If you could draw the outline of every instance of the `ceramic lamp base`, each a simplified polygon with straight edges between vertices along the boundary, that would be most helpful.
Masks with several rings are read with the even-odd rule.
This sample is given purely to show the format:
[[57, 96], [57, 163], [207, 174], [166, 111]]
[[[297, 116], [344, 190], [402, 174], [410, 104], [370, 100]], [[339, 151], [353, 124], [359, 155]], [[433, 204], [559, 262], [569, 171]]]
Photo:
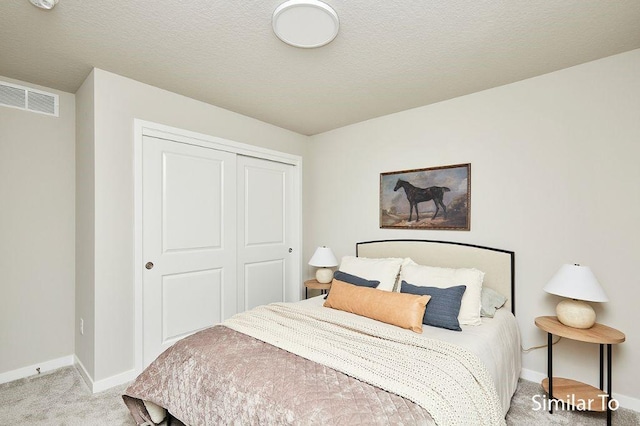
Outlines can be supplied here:
[[320, 283], [326, 284], [331, 282], [333, 278], [333, 270], [329, 268], [319, 268], [316, 272], [316, 280]]
[[585, 302], [572, 299], [566, 299], [557, 304], [556, 311], [558, 319], [562, 324], [570, 327], [582, 329], [587, 329], [591, 327], [595, 324], [596, 315], [595, 312], [591, 306]]

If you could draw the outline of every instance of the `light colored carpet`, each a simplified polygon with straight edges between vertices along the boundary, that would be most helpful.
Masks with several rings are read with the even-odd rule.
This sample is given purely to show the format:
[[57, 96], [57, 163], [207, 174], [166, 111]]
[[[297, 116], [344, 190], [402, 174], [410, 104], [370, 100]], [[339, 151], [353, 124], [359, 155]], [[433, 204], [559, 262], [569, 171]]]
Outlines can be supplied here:
[[0, 385], [0, 426], [27, 425], [39, 426], [52, 425], [79, 426], [102, 425], [136, 425], [124, 404], [121, 395], [127, 385], [122, 385], [93, 395], [75, 367], [65, 367], [50, 372]]
[[[53, 425], [76, 426], [98, 425], [121, 426], [135, 425], [122, 400], [121, 395], [127, 385], [120, 386], [98, 394], [92, 394], [75, 367], [65, 367], [52, 372], [0, 385], [0, 425], [5, 426], [25, 425], [36, 426]], [[559, 411], [552, 415], [544, 411], [534, 411], [532, 397], [537, 394], [542, 396], [543, 392], [539, 384], [521, 380], [516, 393], [513, 398], [511, 408], [507, 416], [507, 425], [604, 425], [606, 421], [606, 414], [571, 411]], [[640, 425], [640, 413], [623, 409], [613, 412], [613, 425]]]

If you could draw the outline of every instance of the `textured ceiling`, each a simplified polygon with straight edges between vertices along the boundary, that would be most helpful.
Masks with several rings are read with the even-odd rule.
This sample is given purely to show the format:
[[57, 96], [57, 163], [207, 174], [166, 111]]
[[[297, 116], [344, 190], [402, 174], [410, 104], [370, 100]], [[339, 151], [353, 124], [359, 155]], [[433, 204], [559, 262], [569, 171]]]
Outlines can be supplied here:
[[332, 43], [319, 49], [302, 50], [282, 43], [273, 35], [270, 18], [280, 0], [217, 1], [213, 0], [110, 1], [62, 0], [53, 11], [40, 11], [25, 0], [0, 0], [0, 75], [74, 93], [94, 66], [305, 134], [315, 134], [360, 121], [502, 85], [640, 47], [640, 1], [636, 0], [466, 0], [326, 0], [340, 16], [340, 33]]

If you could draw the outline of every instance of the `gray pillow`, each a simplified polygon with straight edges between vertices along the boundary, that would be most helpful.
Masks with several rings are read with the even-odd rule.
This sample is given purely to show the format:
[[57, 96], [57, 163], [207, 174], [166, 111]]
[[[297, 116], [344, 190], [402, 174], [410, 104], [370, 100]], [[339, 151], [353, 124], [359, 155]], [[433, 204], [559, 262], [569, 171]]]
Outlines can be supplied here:
[[403, 280], [401, 284], [401, 293], [406, 293], [420, 295], [430, 295], [431, 297], [426, 307], [423, 319], [423, 324], [456, 331], [462, 331], [458, 319], [462, 297], [466, 289], [466, 285], [462, 285], [445, 288], [417, 286], [410, 284]]
[[486, 317], [493, 318], [497, 309], [501, 308], [506, 302], [507, 298], [495, 291], [487, 287], [483, 287], [481, 294], [481, 316]]
[[[380, 281], [372, 280], [367, 280], [361, 277], [346, 273], [339, 270], [335, 272], [333, 278], [350, 284], [372, 288], [376, 288], [380, 283]], [[327, 295], [329, 294], [325, 295], [325, 299], [329, 296]]]

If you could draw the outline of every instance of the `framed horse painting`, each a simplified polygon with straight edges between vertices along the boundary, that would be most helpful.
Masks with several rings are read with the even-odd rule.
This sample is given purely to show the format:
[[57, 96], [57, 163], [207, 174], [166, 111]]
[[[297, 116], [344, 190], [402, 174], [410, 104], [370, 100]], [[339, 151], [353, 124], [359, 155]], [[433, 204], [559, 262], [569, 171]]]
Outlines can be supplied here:
[[470, 220], [471, 164], [461, 164], [428, 168], [380, 173], [380, 228], [391, 228], [453, 230], [470, 230]]

